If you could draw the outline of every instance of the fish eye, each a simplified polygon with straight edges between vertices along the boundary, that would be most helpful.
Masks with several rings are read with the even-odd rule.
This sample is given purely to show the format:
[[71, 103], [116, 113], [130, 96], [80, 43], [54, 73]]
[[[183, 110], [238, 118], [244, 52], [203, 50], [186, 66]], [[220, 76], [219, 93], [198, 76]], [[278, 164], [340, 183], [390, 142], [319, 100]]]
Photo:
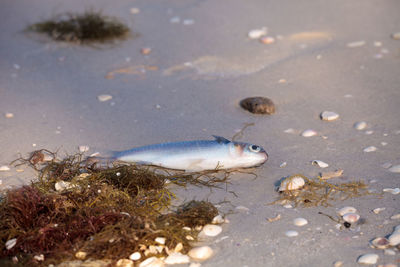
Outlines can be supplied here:
[[250, 145], [249, 147], [250, 151], [254, 152], [258, 152], [262, 149], [258, 146], [256, 145]]

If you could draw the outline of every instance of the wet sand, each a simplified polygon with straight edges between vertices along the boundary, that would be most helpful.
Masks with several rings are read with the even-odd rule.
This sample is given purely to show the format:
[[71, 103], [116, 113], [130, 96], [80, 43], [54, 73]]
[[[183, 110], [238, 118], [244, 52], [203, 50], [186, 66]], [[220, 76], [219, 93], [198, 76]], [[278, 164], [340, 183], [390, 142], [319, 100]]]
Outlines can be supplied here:
[[[279, 196], [274, 190], [275, 183], [283, 177], [298, 173], [313, 177], [323, 170], [310, 164], [315, 158], [330, 164], [324, 171], [344, 170], [344, 175], [332, 182], [347, 182], [358, 178], [369, 184], [371, 191], [380, 192], [385, 188], [400, 187], [399, 175], [382, 167], [383, 163], [400, 164], [399, 148], [400, 142], [400, 41], [390, 36], [400, 30], [399, 1], [233, 1], [229, 3], [210, 1], [84, 1], [5, 1], [0, 3], [0, 147], [0, 165], [7, 165], [21, 153], [25, 155], [33, 150], [43, 148], [73, 154], [81, 144], [90, 146], [89, 154], [97, 151], [120, 150], [152, 143], [210, 138], [214, 134], [230, 138], [247, 123], [256, 123], [246, 130], [241, 140], [262, 145], [270, 156], [268, 162], [256, 170], [257, 179], [250, 175], [237, 174], [233, 176], [227, 190], [209, 190], [205, 188], [178, 190], [180, 199], [208, 199], [214, 202], [229, 200], [235, 213], [228, 216], [230, 223], [224, 225], [222, 234], [209, 242], [217, 254], [201, 266], [332, 266], [335, 261], [343, 261], [344, 266], [356, 266], [357, 257], [366, 253], [379, 254], [378, 264], [400, 264], [399, 252], [386, 256], [384, 251], [370, 248], [368, 242], [375, 237], [388, 235], [399, 222], [389, 218], [400, 212], [400, 195], [384, 193], [382, 198], [370, 196], [336, 202], [330, 207], [288, 209], [278, 205], [267, 205]], [[123, 20], [138, 36], [114, 45], [80, 46], [59, 42], [22, 32], [28, 25], [62, 12], [83, 11], [91, 6]], [[270, 116], [254, 115], [240, 109], [239, 100], [251, 96], [264, 96], [273, 100], [277, 108], [276, 114]], [[354, 206], [366, 223], [338, 231], [336, 223], [317, 213], [322, 212], [333, 215], [343, 206]], [[0, 172], [1, 188], [28, 183], [34, 177], [30, 171], [18, 172], [12, 166], [10, 171]], [[247, 37], [248, 31], [268, 26], [268, 35], [277, 41], [267, 45]], [[327, 110], [339, 113], [339, 119], [329, 122], [320, 120], [320, 113]], [[292, 219], [303, 216], [309, 223], [302, 227], [293, 226]], [[367, 128], [361, 131], [354, 129], [353, 124], [359, 121], [367, 122]], [[300, 135], [306, 129], [316, 130], [317, 136], [306, 138]], [[300, 235], [291, 238], [284, 235], [287, 230], [296, 230]], [[97, 97], [103, 94], [112, 95], [111, 100], [100, 102]], [[144, 46], [153, 49], [149, 55], [139, 53]], [[266, 220], [281, 213], [282, 218], [274, 223]], [[378, 150], [367, 153], [362, 149], [374, 145]], [[387, 208], [378, 215], [371, 210], [381, 207]], [[141, 9], [137, 15], [129, 13], [132, 7]], [[5, 113], [13, 113], [13, 118], [6, 118]], [[238, 209], [234, 206], [245, 206], [248, 210]], [[280, 168], [282, 162], [288, 162], [286, 167]]]

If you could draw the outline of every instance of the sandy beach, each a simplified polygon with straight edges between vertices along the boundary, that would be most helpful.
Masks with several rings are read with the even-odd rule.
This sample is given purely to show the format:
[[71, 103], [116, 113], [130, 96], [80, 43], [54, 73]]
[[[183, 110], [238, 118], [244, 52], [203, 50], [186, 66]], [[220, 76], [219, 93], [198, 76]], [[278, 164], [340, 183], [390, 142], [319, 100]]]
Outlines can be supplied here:
[[[373, 193], [382, 193], [384, 188], [400, 188], [400, 174], [388, 169], [400, 164], [400, 42], [393, 35], [400, 32], [400, 1], [343, 1], [263, 1], [259, 0], [243, 1], [144, 1], [75, 1], [19, 1], [3, 0], [0, 7], [0, 166], [8, 166], [10, 170], [0, 171], [0, 189], [28, 184], [35, 174], [27, 168], [15, 168], [9, 163], [20, 155], [27, 156], [31, 151], [43, 148], [64, 153], [76, 153], [80, 146], [89, 146], [88, 153], [123, 150], [142, 145], [180, 140], [212, 139], [212, 134], [230, 138], [248, 123], [255, 124], [245, 130], [240, 140], [260, 145], [269, 153], [269, 160], [254, 171], [257, 177], [239, 173], [233, 175], [226, 189], [213, 189], [193, 187], [175, 189], [180, 200], [207, 199], [214, 203], [230, 201], [220, 209], [234, 212], [226, 217], [231, 221], [223, 226], [223, 233], [207, 242], [216, 254], [200, 266], [333, 266], [340, 261], [345, 266], [358, 266], [357, 260], [362, 254], [373, 253], [380, 257], [374, 266], [400, 266], [400, 251], [393, 247], [390, 252], [369, 247], [369, 240], [389, 235], [400, 222], [390, 217], [400, 213], [400, 194], [385, 192], [380, 196], [373, 195], [333, 202], [331, 207], [291, 208], [268, 204], [279, 198], [275, 188], [280, 179], [297, 173], [313, 178], [323, 171], [344, 170], [343, 176], [331, 180], [336, 183], [363, 180]], [[88, 46], [53, 41], [46, 37], [23, 31], [29, 25], [63, 12], [82, 12], [91, 8], [101, 10], [104, 14], [117, 17], [129, 26], [132, 32], [131, 37], [114, 45], [107, 44]], [[239, 107], [239, 100], [252, 96], [263, 96], [272, 99], [277, 107], [274, 115], [254, 115]], [[344, 206], [354, 206], [364, 222], [347, 229], [338, 229], [337, 223], [318, 212], [333, 215]], [[248, 37], [249, 30], [267, 28], [266, 36], [273, 38], [269, 45]], [[324, 111], [333, 111], [340, 117], [333, 121], [323, 121], [319, 115]], [[293, 225], [293, 218], [304, 217], [309, 223], [301, 227]], [[329, 163], [327, 169], [312, 165], [313, 159]], [[314, 130], [317, 135], [310, 137], [301, 136], [306, 129]], [[366, 128], [358, 130], [353, 125], [362, 121], [366, 122]], [[298, 231], [297, 237], [288, 237], [285, 233], [290, 230]], [[279, 214], [282, 218], [272, 223], [267, 220]], [[142, 55], [141, 48], [151, 48], [150, 54]], [[99, 95], [110, 95], [111, 99], [100, 101]], [[386, 208], [377, 214], [372, 211], [377, 208]]]

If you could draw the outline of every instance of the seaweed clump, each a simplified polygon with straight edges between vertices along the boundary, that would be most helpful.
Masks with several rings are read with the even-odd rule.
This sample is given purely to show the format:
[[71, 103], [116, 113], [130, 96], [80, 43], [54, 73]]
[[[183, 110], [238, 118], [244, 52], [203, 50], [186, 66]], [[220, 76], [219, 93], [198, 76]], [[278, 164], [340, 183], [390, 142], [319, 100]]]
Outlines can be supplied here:
[[[285, 190], [281, 190], [279, 199], [270, 204], [285, 203], [291, 203], [295, 206], [309, 207], [320, 206], [325, 206], [323, 207], [331, 206], [331, 202], [339, 200], [345, 200], [351, 198], [358, 197], [370, 194], [367, 189], [368, 187], [363, 181], [352, 181], [352, 182], [336, 184], [330, 183], [318, 177], [314, 179], [310, 179], [303, 175], [299, 174], [295, 174], [283, 180], [281, 184], [285, 184]], [[304, 185], [298, 188], [292, 189], [290, 187], [292, 181], [296, 181], [300, 178], [304, 179]]]
[[[173, 210], [169, 207], [175, 195], [165, 187], [168, 181], [180, 185], [191, 184], [213, 186], [218, 182], [225, 181], [226, 177], [213, 180], [209, 173], [189, 174], [171, 174], [162, 170], [144, 166], [115, 164], [111, 166], [102, 166], [83, 159], [82, 154], [73, 155], [60, 160], [52, 153], [46, 150], [40, 150], [32, 153], [28, 159], [19, 158], [19, 164], [27, 164], [37, 170], [38, 180], [26, 186], [10, 190], [4, 194], [4, 198], [0, 203], [0, 254], [2, 259], [11, 259], [22, 264], [56, 264], [67, 260], [86, 259], [116, 261], [127, 257], [134, 252], [140, 252], [143, 260], [151, 256], [166, 256], [178, 247], [181, 252], [187, 252], [192, 247], [190, 241], [196, 240], [199, 232], [199, 227], [212, 222], [218, 211], [211, 202], [194, 200], [184, 203]], [[155, 241], [157, 237], [165, 237], [165, 244], [161, 245]], [[211, 179], [207, 182], [201, 179], [205, 175]], [[188, 239], [189, 234], [192, 238]]]
[[28, 27], [28, 30], [46, 34], [55, 40], [78, 43], [103, 42], [125, 38], [129, 32], [129, 28], [116, 18], [103, 15], [101, 12], [91, 11], [87, 11], [83, 14], [67, 13], [58, 15], [48, 20], [34, 24]]

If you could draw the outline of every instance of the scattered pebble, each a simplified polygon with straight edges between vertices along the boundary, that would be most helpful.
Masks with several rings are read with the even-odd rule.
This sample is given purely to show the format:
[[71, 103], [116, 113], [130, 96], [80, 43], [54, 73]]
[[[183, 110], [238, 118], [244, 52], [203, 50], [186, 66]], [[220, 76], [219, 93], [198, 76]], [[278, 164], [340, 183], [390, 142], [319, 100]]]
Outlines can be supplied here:
[[130, 9], [130, 13], [132, 14], [136, 14], [140, 13], [140, 9], [138, 8], [133, 7], [133, 8]]
[[16, 244], [17, 242], [17, 238], [13, 238], [13, 239], [8, 240], [5, 244], [7, 250], [9, 250], [13, 248]]
[[199, 236], [204, 236], [213, 237], [219, 235], [222, 231], [222, 227], [217, 225], [210, 224], [206, 224], [203, 228], [199, 234]]
[[280, 185], [279, 190], [280, 191], [285, 191], [296, 190], [301, 188], [305, 185], [305, 181], [302, 177], [298, 176], [293, 176], [295, 177], [289, 177], [283, 180]]
[[400, 165], [395, 165], [389, 168], [390, 173], [391, 172], [396, 173], [400, 173]]
[[176, 264], [183, 264], [191, 262], [189, 256], [183, 254], [179, 252], [173, 252], [168, 255], [168, 256], [164, 261], [164, 263], [169, 265]]
[[97, 97], [100, 102], [103, 102], [108, 101], [112, 99], [112, 96], [111, 95], [103, 94], [102, 95], [98, 95]]
[[294, 237], [298, 236], [298, 232], [293, 230], [288, 230], [290, 231], [285, 232], [285, 235], [289, 237]]
[[89, 146], [84, 145], [80, 145], [82, 146], [79, 146], [79, 150], [81, 154], [82, 153], [89, 151]]
[[354, 128], [358, 130], [363, 130], [367, 127], [367, 123], [363, 121], [359, 122], [357, 122], [354, 124]]
[[396, 214], [390, 217], [391, 220], [400, 220], [400, 213], [398, 214]]
[[248, 33], [248, 37], [251, 39], [258, 39], [263, 36], [267, 35], [267, 31], [268, 31], [266, 27], [264, 27], [260, 29], [254, 29], [249, 31]]
[[155, 242], [159, 244], [164, 245], [166, 241], [166, 238], [162, 237], [157, 237], [156, 239], [155, 237]]
[[141, 257], [141, 253], [139, 252], [135, 252], [133, 253], [129, 256], [129, 260], [130, 259], [134, 261], [136, 261], [140, 259]]
[[357, 209], [353, 207], [349, 206], [345, 206], [347, 207], [344, 207], [338, 210], [337, 213], [341, 216], [342, 216], [348, 213], [353, 213], [357, 212]]
[[347, 213], [342, 216], [342, 217], [344, 221], [352, 224], [356, 222], [360, 219], [360, 215], [359, 215], [355, 213]]
[[133, 261], [128, 259], [119, 259], [116, 263], [116, 265], [114, 266], [119, 267], [133, 267], [134, 265]]
[[267, 114], [269, 115], [275, 113], [275, 106], [272, 100], [268, 98], [264, 97], [250, 97], [244, 99], [240, 101], [240, 106], [244, 109], [252, 113], [257, 114]]
[[335, 120], [339, 118], [339, 114], [336, 113], [331, 111], [323, 111], [320, 115], [321, 119], [327, 121], [331, 121]]
[[364, 147], [363, 152], [366, 152], [367, 153], [376, 151], [378, 149], [374, 146], [370, 146], [365, 148]]
[[395, 32], [397, 33], [394, 33], [390, 36], [395, 40], [400, 40], [400, 32]]
[[11, 169], [6, 165], [2, 165], [4, 166], [0, 166], [0, 171], [8, 171]]
[[193, 259], [199, 261], [203, 261], [211, 257], [213, 253], [213, 251], [211, 247], [207, 246], [200, 246], [202, 247], [197, 247], [193, 248], [188, 252], [188, 256]]
[[297, 218], [293, 220], [294, 225], [299, 226], [303, 226], [309, 223], [308, 222], [305, 218]]
[[385, 192], [392, 193], [390, 194], [396, 195], [400, 193], [400, 189], [398, 188], [385, 188], [384, 187], [383, 192]]
[[264, 36], [260, 38], [260, 42], [264, 44], [271, 44], [275, 42], [275, 38], [270, 36]]
[[361, 264], [365, 264], [369, 265], [376, 264], [379, 258], [380, 257], [376, 254], [372, 254], [372, 253], [370, 254], [366, 254], [362, 255], [358, 258], [357, 262]]
[[364, 41], [354, 41], [356, 42], [351, 42], [347, 44], [347, 47], [352, 48], [360, 47], [365, 45], [367, 43]]
[[5, 117], [8, 118], [13, 118], [14, 116], [14, 114], [12, 113], [5, 113]]
[[390, 168], [391, 166], [392, 168], [392, 164], [389, 162], [385, 162], [387, 163], [383, 163], [381, 166], [386, 169]]
[[287, 166], [287, 162], [282, 162], [284, 163], [281, 163], [279, 167], [282, 168], [286, 167]]
[[386, 209], [387, 208], [376, 208], [372, 211], [376, 214], [378, 214]]
[[309, 137], [316, 136], [317, 134], [317, 132], [311, 129], [308, 129], [304, 131], [300, 134], [304, 137]]
[[378, 249], [385, 249], [389, 247], [390, 245], [389, 240], [383, 237], [379, 237], [370, 241], [371, 248], [372, 247]]
[[152, 50], [152, 49], [148, 47], [145, 47], [141, 49], [141, 54], [146, 55], [150, 54]]
[[321, 179], [325, 180], [333, 178], [336, 178], [342, 176], [343, 172], [343, 170], [341, 169], [333, 172], [322, 172], [320, 175]]
[[329, 166], [330, 165], [320, 160], [313, 160], [312, 163], [312, 165], [317, 166], [319, 166], [321, 168], [325, 168]]
[[139, 264], [139, 267], [162, 267], [164, 266], [164, 262], [160, 259], [154, 256], [149, 258], [148, 258]]

